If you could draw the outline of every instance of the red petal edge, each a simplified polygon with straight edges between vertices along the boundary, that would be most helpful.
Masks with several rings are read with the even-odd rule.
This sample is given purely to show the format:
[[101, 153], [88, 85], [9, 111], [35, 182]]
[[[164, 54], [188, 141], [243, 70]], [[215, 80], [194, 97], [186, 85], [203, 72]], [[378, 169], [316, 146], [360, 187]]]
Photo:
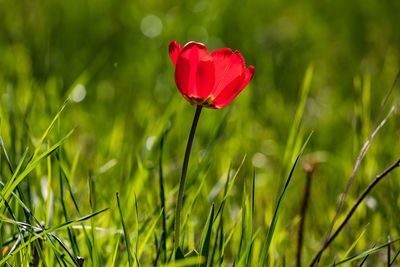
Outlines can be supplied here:
[[181, 45], [174, 40], [172, 40], [169, 45], [169, 51], [170, 57], [174, 65], [175, 67], [176, 65], [179, 54], [182, 49]]
[[246, 75], [242, 84], [240, 90], [244, 89], [248, 84], [252, 78], [254, 74], [255, 68], [252, 66], [250, 66], [246, 69], [245, 74]]
[[[239, 89], [242, 83], [244, 77], [245, 67], [243, 58], [238, 51], [232, 52], [232, 50], [228, 48], [221, 48], [223, 49], [216, 50], [211, 54], [213, 58], [215, 66], [216, 74], [216, 82], [212, 92], [212, 95], [218, 100], [220, 95], [228, 95], [232, 94]], [[236, 81], [236, 87], [231, 84], [235, 79]], [[243, 76], [241, 79], [237, 79], [239, 76]], [[231, 90], [233, 92], [227, 92]]]
[[249, 66], [245, 71], [244, 73], [245, 77], [244, 77], [242, 82], [238, 90], [234, 91], [233, 94], [229, 95], [224, 95], [226, 96], [220, 95], [216, 100], [215, 107], [216, 109], [220, 109], [224, 107], [234, 100], [233, 99], [248, 85], [248, 84], [252, 78], [253, 77], [255, 68], [253, 66]]
[[207, 52], [207, 47], [202, 43], [191, 41], [187, 43], [180, 49], [180, 52], [182, 52], [193, 47], [194, 46], [196, 46], [201, 49], [206, 49]]

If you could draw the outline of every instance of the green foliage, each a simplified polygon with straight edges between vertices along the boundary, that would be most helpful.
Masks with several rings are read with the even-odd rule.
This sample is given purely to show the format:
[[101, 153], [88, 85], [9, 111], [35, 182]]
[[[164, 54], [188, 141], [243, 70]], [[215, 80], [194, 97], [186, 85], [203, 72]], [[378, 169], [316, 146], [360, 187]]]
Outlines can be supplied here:
[[272, 240], [278, 220], [281, 207], [281, 204], [284, 198], [285, 194], [293, 175], [296, 166], [305, 147], [309, 141], [312, 135], [312, 133], [311, 133], [308, 138], [307, 138], [298, 155], [291, 169], [282, 191], [277, 202], [273, 217], [272, 218], [264, 244], [261, 252], [259, 266], [265, 266], [268, 253]]
[[[294, 266], [303, 189], [308, 165], [314, 166], [310, 199], [305, 221], [302, 265], [307, 266], [322, 244], [360, 150], [372, 131], [386, 94], [400, 67], [399, 1], [366, 0], [323, 2], [315, 0], [267, 1], [126, 1], [100, 0], [96, 1], [0, 0], [0, 265], [27, 266], [39, 260], [45, 266], [78, 266], [77, 256], [85, 258], [84, 266], [231, 266], [263, 266]], [[227, 46], [242, 53], [248, 65], [256, 66], [254, 78], [232, 103], [221, 110], [203, 109], [194, 140], [187, 178], [182, 215], [182, 260], [172, 263], [174, 213], [181, 167], [191, 120], [195, 110], [179, 93], [174, 82], [173, 66], [168, 55], [168, 44], [173, 38], [182, 44], [192, 40], [206, 43], [210, 50]], [[388, 246], [392, 249], [390, 265], [398, 264], [400, 228], [398, 221], [400, 180], [397, 169], [374, 189], [360, 206], [344, 230], [322, 255], [320, 266], [344, 264], [385, 265]], [[337, 225], [363, 190], [375, 176], [400, 156], [399, 114], [394, 112], [376, 135], [356, 175]], [[307, 133], [312, 131], [313, 136], [291, 175], [290, 186], [283, 187]], [[400, 101], [397, 84], [382, 117]], [[388, 234], [396, 241], [386, 243]], [[282, 202], [276, 202], [281, 193]]]

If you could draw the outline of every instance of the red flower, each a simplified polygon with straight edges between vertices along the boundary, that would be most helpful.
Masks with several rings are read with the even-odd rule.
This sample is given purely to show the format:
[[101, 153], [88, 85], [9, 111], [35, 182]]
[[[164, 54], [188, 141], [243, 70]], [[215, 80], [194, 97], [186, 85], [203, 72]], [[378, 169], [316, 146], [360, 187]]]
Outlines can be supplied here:
[[205, 45], [197, 42], [190, 42], [182, 47], [174, 40], [169, 44], [169, 53], [175, 68], [175, 81], [178, 88], [184, 98], [194, 105], [199, 105], [211, 108], [218, 109], [222, 108], [229, 104], [247, 85], [253, 76], [254, 72], [254, 67], [250, 66], [246, 69], [244, 60], [241, 54], [237, 51], [233, 52], [228, 48], [224, 48], [208, 53]]

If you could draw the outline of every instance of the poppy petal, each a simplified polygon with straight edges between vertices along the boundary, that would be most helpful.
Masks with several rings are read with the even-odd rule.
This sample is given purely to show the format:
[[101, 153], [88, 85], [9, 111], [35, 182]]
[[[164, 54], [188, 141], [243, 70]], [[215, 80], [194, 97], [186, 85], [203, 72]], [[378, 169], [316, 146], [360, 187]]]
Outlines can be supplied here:
[[[227, 90], [238, 90], [239, 87], [236, 88], [232, 87], [232, 82], [236, 80], [245, 70], [244, 60], [238, 51], [232, 52], [232, 50], [227, 48], [222, 49], [216, 50], [211, 54], [215, 65], [215, 74], [218, 79], [212, 91], [213, 97], [214, 95], [217, 99], [219, 95]], [[236, 84], [236, 82], [233, 83]]]
[[243, 90], [248, 84], [252, 78], [254, 74], [255, 68], [253, 66], [249, 66], [246, 70], [245, 73], [245, 77], [242, 84], [240, 88], [240, 90]]
[[196, 96], [205, 99], [209, 97], [212, 90], [214, 86], [215, 80], [215, 69], [214, 64], [211, 59], [210, 60], [204, 61], [199, 62], [196, 74]]
[[182, 94], [186, 95], [188, 98], [205, 99], [209, 96], [214, 85], [215, 77], [215, 70], [211, 55], [207, 51], [207, 49], [202, 43], [190, 42], [183, 47], [180, 52], [177, 61], [175, 75], [175, 79]]
[[244, 60], [241, 54], [237, 51], [233, 52], [228, 48], [219, 49], [211, 53], [207, 52], [207, 47], [203, 44], [195, 42], [190, 42], [182, 46], [173, 39], [169, 46], [169, 53], [172, 61], [175, 67], [175, 81], [178, 88], [181, 93], [191, 104], [218, 109], [226, 106], [245, 88], [253, 76], [254, 72], [254, 67], [246, 68]]
[[224, 90], [220, 92], [218, 96], [216, 96], [213, 102], [215, 104], [215, 108], [219, 109], [224, 107], [229, 104], [240, 91], [239, 89], [243, 83], [245, 76], [244, 74], [238, 76], [228, 84], [224, 87]]
[[169, 51], [170, 57], [174, 65], [175, 66], [176, 66], [177, 60], [180, 52], [182, 48], [181, 47], [179, 43], [178, 43], [174, 40], [172, 40], [169, 45]]
[[188, 94], [188, 85], [190, 69], [191, 68], [190, 63], [186, 58], [179, 58], [181, 59], [177, 60], [175, 74], [175, 80], [177, 87], [183, 96], [187, 96]]
[[254, 68], [253, 66], [249, 66], [241, 76], [242, 79], [238, 79], [236, 80], [242, 82], [239, 84], [234, 81], [228, 86], [226, 88], [215, 100], [214, 102], [216, 106], [216, 108], [221, 108], [226, 106], [245, 88], [252, 78], [254, 74]]

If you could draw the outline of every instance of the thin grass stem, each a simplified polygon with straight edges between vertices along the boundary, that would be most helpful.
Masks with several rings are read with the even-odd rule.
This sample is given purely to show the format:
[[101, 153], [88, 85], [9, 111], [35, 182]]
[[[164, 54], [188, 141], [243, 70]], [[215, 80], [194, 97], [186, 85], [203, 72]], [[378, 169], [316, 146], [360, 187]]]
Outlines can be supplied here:
[[319, 260], [322, 254], [329, 245], [337, 236], [347, 223], [363, 200], [368, 194], [377, 184], [382, 179], [396, 168], [400, 166], [400, 159], [399, 159], [389, 167], [375, 178], [364, 191], [359, 197], [356, 202], [348, 213], [346, 217], [341, 224], [337, 229], [324, 244], [317, 254], [316, 255], [311, 262], [310, 267], [315, 266]]
[[311, 184], [312, 178], [314, 171], [311, 166], [311, 168], [307, 171], [307, 178], [303, 196], [303, 199], [300, 213], [301, 215], [299, 226], [297, 248], [296, 260], [297, 262], [297, 267], [301, 267], [301, 260], [303, 244], [304, 237], [305, 221], [309, 203], [309, 201], [311, 193]]
[[378, 117], [375, 123], [374, 127], [374, 131], [372, 132], [362, 148], [357, 158], [353, 169], [347, 184], [344, 192], [341, 198], [337, 209], [334, 217], [329, 227], [329, 229], [325, 238], [324, 245], [325, 245], [331, 235], [331, 233], [338, 217], [343, 207], [346, 198], [348, 194], [353, 181], [358, 170], [364, 157], [368, 150], [371, 143], [378, 131], [382, 128], [386, 121], [393, 111], [393, 107], [389, 112], [385, 119], [383, 119], [381, 123], [379, 123], [387, 104], [390, 97], [400, 77], [400, 69], [396, 75], [391, 87], [386, 96], [383, 104], [379, 112]]

